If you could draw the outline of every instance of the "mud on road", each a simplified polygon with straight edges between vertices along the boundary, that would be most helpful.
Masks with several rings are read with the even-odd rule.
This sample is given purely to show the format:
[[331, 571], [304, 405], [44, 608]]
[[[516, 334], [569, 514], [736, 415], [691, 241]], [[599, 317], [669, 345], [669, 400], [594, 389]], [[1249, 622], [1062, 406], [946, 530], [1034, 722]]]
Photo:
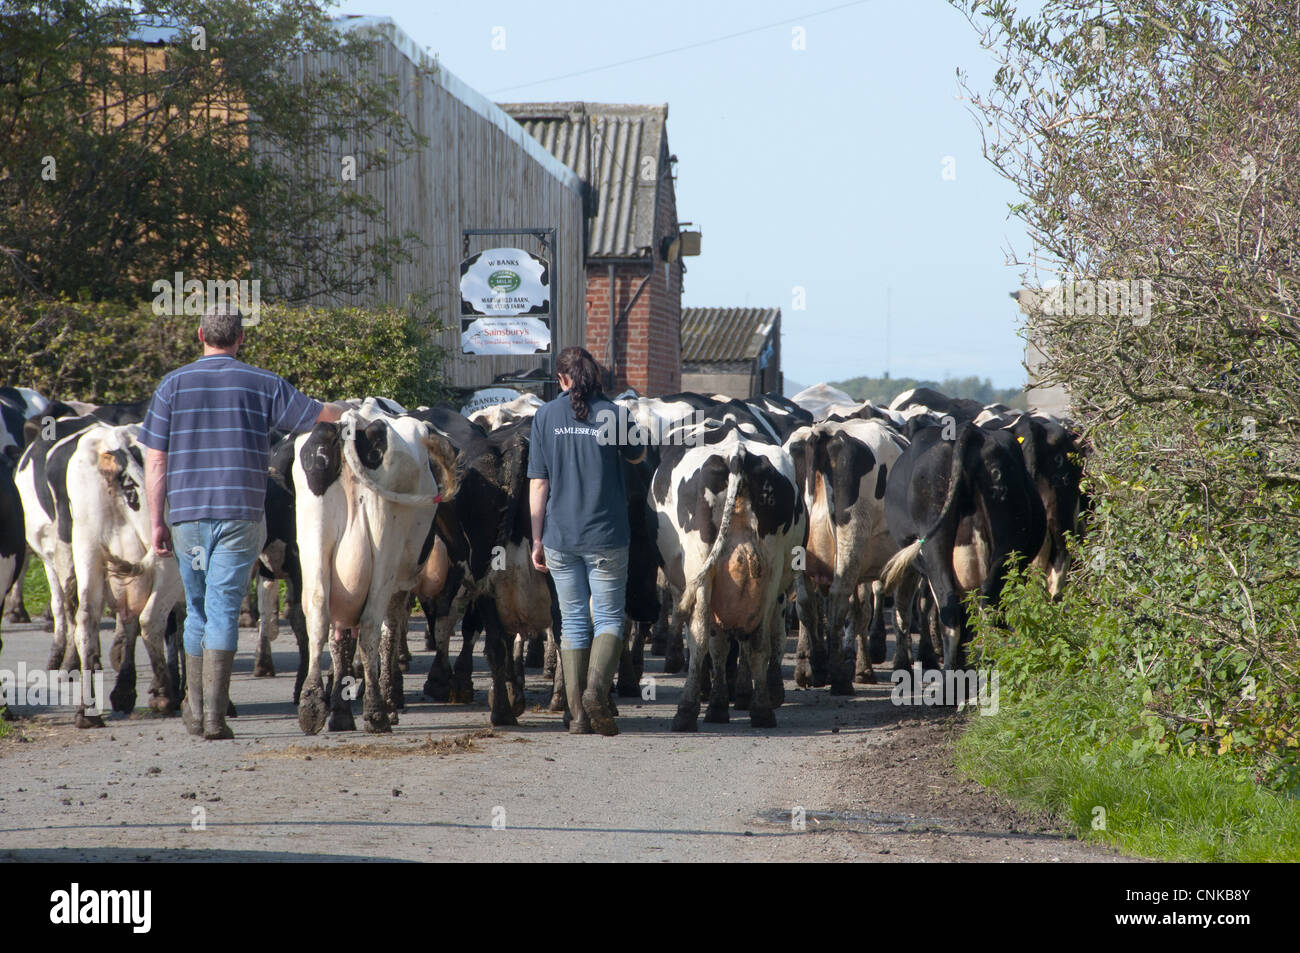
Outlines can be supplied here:
[[[622, 700], [617, 737], [570, 736], [549, 710], [550, 682], [529, 669], [528, 707], [517, 728], [488, 728], [486, 663], [476, 657], [474, 706], [430, 703], [419, 694], [433, 656], [422, 651], [424, 623], [412, 620], [413, 659], [399, 724], [385, 737], [359, 732], [303, 736], [291, 700], [296, 651], [285, 626], [274, 646], [278, 678], [251, 677], [254, 630], [243, 630], [230, 693], [239, 710], [233, 742], [204, 742], [185, 733], [179, 717], [163, 718], [138, 707], [132, 716], [108, 715], [106, 729], [76, 730], [71, 709], [19, 709], [14, 733], [0, 741], [0, 860], [123, 861], [803, 861], [1118, 861], [1120, 854], [1064, 837], [1049, 819], [1020, 812], [954, 771], [949, 744], [964, 714], [891, 705], [887, 666], [877, 666], [878, 685], [860, 686], [852, 699], [793, 687], [793, 655], [785, 655], [786, 699], [775, 730], [755, 731], [742, 711], [724, 725], [702, 724], [698, 734], [673, 734], [669, 728], [685, 676], [663, 674], [663, 659], [646, 653], [646, 674], [655, 678], [655, 700]], [[2, 668], [43, 666], [50, 638], [38, 625], [5, 625]], [[141, 704], [147, 696], [149, 668], [142, 645], [136, 650]]]

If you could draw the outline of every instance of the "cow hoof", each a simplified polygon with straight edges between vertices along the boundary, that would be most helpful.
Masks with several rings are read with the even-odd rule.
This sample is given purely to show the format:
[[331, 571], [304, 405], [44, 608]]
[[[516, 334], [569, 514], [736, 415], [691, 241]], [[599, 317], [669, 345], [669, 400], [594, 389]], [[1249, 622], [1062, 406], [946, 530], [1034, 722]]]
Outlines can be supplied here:
[[62, 664], [63, 656], [62, 652], [52, 650], [47, 659], [46, 670], [51, 672], [59, 670]]
[[877, 680], [872, 669], [866, 669], [855, 672], [855, 679], [858, 684], [876, 684]]
[[554, 712], [564, 712], [566, 709], [566, 700], [563, 693], [554, 693], [549, 706], [549, 711]]
[[157, 713], [165, 715], [172, 715], [177, 713], [179, 709], [178, 703], [165, 695], [154, 695], [149, 699], [148, 708]]
[[450, 694], [450, 702], [458, 704], [474, 704], [474, 692], [471, 680], [457, 680], [452, 683]]
[[437, 651], [436, 638], [431, 635], [427, 635], [425, 639], [425, 651], [429, 653], [433, 653]]
[[716, 705], [711, 703], [708, 707], [703, 720], [707, 723], [722, 724], [729, 723], [729, 707], [725, 704]]
[[307, 734], [317, 734], [324, 728], [328, 714], [322, 692], [318, 689], [314, 691], [309, 690], [302, 693], [298, 713], [300, 729]]
[[[517, 689], [514, 685], [509, 685], [506, 691], [507, 703], [511, 712], [516, 717], [523, 714], [526, 704], [525, 693], [521, 690]], [[490, 696], [489, 704], [494, 706], [494, 700]]]
[[765, 728], [763, 729], [775, 728], [777, 723], [774, 712], [769, 708], [758, 708], [756, 707], [750, 710], [750, 723], [752, 728]]
[[490, 724], [495, 727], [502, 727], [517, 726], [518, 722], [517, 718], [513, 712], [509, 709], [498, 710], [494, 708], [490, 715]]
[[698, 708], [697, 706], [692, 710], [678, 710], [674, 717], [671, 728], [673, 732], [698, 732]]
[[734, 706], [737, 711], [747, 711], [751, 709], [753, 696], [751, 692], [748, 694], [737, 694], [735, 699]]
[[445, 679], [435, 679], [432, 672], [422, 688], [422, 694], [433, 702], [448, 702], [450, 695], [450, 683]]
[[855, 692], [852, 681], [846, 679], [842, 680], [837, 679], [831, 681], [830, 685], [829, 694], [836, 696], [853, 696]]
[[129, 690], [121, 690], [114, 688], [109, 695], [111, 707], [114, 712], [125, 714], [130, 714], [134, 709], [137, 699], [137, 692], [133, 689]]
[[387, 713], [382, 711], [376, 712], [366, 712], [363, 717], [367, 733], [375, 734], [391, 733], [391, 722]]
[[343, 699], [329, 714], [328, 725], [330, 732], [356, 731], [356, 725], [350, 702]]
[[269, 655], [257, 658], [252, 673], [254, 677], [276, 677], [276, 672], [273, 660]]
[[77, 710], [76, 717], [76, 728], [81, 729], [105, 728], [106, 725], [101, 715], [87, 715], [83, 706]]
[[543, 677], [547, 679], [554, 679], [556, 671], [556, 663], [552, 660], [548, 660], [543, 668], [542, 673]]
[[31, 620], [28, 613], [20, 603], [7, 615], [7, 622], [21, 624], [30, 622]]
[[773, 708], [779, 707], [784, 704], [785, 696], [784, 681], [779, 678], [775, 678], [768, 681], [768, 689], [771, 702]]
[[683, 655], [679, 654], [669, 654], [665, 659], [664, 670], [665, 674], [673, 674], [681, 672], [685, 669], [685, 660]]
[[887, 649], [885, 636], [882, 632], [878, 639], [873, 635], [869, 641], [869, 657], [872, 664], [880, 664], [885, 661]]
[[54, 632], [54, 622], [52, 617], [46, 617], [41, 620], [42, 630], [46, 632]]
[[811, 666], [806, 658], [799, 658], [796, 663], [794, 674], [795, 683], [799, 688], [804, 689], [811, 687], [812, 681]]

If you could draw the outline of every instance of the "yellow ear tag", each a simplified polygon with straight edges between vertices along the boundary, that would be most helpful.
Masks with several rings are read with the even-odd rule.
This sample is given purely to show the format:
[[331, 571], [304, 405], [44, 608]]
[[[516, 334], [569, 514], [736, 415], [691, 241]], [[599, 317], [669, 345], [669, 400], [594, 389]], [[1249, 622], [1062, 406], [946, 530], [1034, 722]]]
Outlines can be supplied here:
[[1025, 438], [1022, 436], [1018, 436], [1017, 439], [1018, 443], [1024, 444], [1023, 443]]

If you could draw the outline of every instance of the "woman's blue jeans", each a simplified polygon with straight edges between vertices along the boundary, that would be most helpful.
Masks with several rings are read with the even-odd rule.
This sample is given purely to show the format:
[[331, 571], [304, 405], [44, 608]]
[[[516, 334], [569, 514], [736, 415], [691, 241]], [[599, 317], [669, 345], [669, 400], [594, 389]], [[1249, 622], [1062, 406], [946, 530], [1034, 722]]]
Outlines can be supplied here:
[[577, 553], [544, 548], [546, 564], [555, 584], [562, 621], [561, 648], [568, 650], [589, 648], [594, 632], [622, 635], [628, 565], [628, 547], [624, 546], [590, 553]]

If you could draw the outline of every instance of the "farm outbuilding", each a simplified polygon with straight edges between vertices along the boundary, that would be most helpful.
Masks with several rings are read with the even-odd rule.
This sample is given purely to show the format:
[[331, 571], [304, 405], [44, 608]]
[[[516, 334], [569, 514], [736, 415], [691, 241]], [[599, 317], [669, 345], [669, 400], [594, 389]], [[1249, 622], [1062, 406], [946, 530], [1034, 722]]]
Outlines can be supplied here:
[[[398, 165], [356, 177], [355, 188], [379, 199], [386, 211], [387, 235], [396, 237], [410, 231], [422, 239], [409, 262], [399, 263], [371, 292], [334, 302], [348, 305], [403, 304], [412, 293], [426, 293], [448, 328], [438, 342], [447, 350], [446, 383], [460, 389], [486, 386], [501, 376], [540, 376], [561, 348], [586, 342], [583, 184], [578, 175], [544, 148], [502, 109], [450, 73], [386, 16], [342, 16], [334, 21], [339, 30], [369, 30], [381, 48], [369, 65], [373, 78], [390, 77], [399, 83], [405, 117], [428, 144]], [[547, 259], [551, 268], [551, 353], [531, 355], [467, 355], [460, 352], [459, 265], [465, 257], [492, 247], [517, 247]], [[320, 55], [285, 64], [290, 75], [342, 65]], [[545, 244], [532, 230], [554, 229]], [[321, 156], [321, 163], [338, 163], [338, 156]], [[370, 148], [383, 143], [357, 143], [355, 148]], [[531, 230], [524, 234], [508, 234], [504, 230]]]
[[587, 192], [586, 295], [586, 346], [611, 375], [607, 384], [614, 392], [631, 386], [644, 395], [658, 395], [681, 390], [681, 302], [685, 255], [698, 254], [698, 233], [681, 233], [675, 198], [674, 156], [669, 151], [666, 127], [669, 106], [557, 102], [501, 104], [503, 109], [522, 124], [534, 138], [582, 179]]
[[781, 313], [779, 308], [753, 308], [689, 307], [682, 310], [682, 388], [708, 394], [719, 393], [741, 399], [765, 393], [782, 391], [780, 336]]

